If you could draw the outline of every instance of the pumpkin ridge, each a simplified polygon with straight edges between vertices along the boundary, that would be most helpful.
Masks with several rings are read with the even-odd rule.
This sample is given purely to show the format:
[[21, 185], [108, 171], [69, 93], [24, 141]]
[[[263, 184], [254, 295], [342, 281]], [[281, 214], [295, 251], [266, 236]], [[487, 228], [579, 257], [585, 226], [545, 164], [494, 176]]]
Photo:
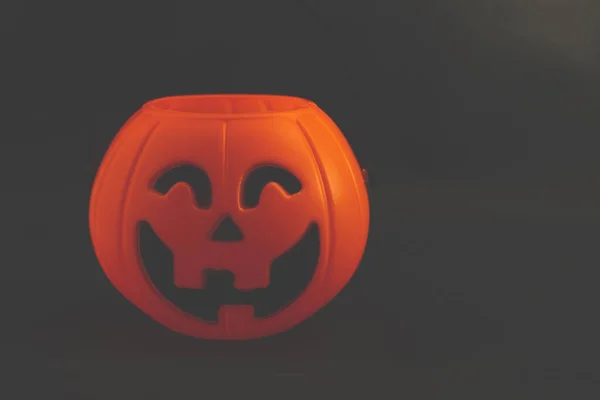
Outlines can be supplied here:
[[317, 151], [315, 143], [303, 124], [298, 118], [296, 122], [309, 146], [311, 150], [311, 153], [319, 173], [319, 180], [326, 199], [327, 208], [328, 234], [327, 253], [327, 258], [324, 262], [325, 273], [327, 273], [327, 267], [329, 264], [331, 253], [331, 249], [335, 240], [334, 223], [335, 223], [334, 219], [333, 210], [334, 206], [332, 196], [332, 192], [330, 184], [328, 180], [328, 176], [325, 170], [320, 157]]
[[104, 186], [104, 183], [107, 173], [110, 169], [114, 160], [116, 159], [120, 149], [122, 149], [121, 145], [126, 135], [121, 135], [137, 118], [141, 114], [141, 110], [139, 110], [131, 116], [120, 129], [106, 151], [105, 160], [101, 161], [97, 175], [92, 185], [92, 191], [89, 209], [90, 217], [90, 227], [93, 231], [97, 218], [97, 199], [99, 198], [98, 194]]
[[119, 232], [119, 237], [116, 239], [120, 246], [121, 259], [126, 251], [124, 240], [124, 221], [126, 206], [130, 195], [131, 189], [130, 183], [136, 171], [139, 164], [139, 161], [149, 140], [160, 124], [158, 121], [148, 130], [148, 132], [140, 143], [133, 160], [130, 171], [129, 171], [125, 181], [125, 184], [121, 202], [120, 213], [118, 221]]

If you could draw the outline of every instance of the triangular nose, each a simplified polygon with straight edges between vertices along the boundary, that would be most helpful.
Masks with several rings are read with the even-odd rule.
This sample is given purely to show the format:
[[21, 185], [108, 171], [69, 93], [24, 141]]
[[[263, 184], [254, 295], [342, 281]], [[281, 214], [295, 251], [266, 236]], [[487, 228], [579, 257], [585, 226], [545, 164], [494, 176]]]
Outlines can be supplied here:
[[215, 241], [224, 242], [235, 242], [243, 240], [243, 235], [239, 228], [230, 216], [226, 216], [220, 223], [216, 229], [212, 232], [211, 240]]

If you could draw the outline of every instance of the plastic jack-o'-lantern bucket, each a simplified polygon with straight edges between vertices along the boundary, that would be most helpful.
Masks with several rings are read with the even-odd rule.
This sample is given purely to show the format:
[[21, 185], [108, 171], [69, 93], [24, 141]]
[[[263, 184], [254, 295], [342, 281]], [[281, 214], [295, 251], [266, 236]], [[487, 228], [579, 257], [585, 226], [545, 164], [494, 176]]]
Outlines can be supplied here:
[[248, 339], [266, 336], [287, 330], [306, 319], [336, 296], [355, 272], [366, 246], [369, 216], [368, 198], [362, 172], [349, 145], [335, 123], [312, 102], [300, 98], [270, 95], [193, 95], [161, 98], [148, 102], [126, 122], [110, 146], [98, 171], [92, 191], [89, 218], [92, 241], [101, 266], [112, 283], [125, 297], [145, 313], [168, 328], [186, 335], [210, 339]]

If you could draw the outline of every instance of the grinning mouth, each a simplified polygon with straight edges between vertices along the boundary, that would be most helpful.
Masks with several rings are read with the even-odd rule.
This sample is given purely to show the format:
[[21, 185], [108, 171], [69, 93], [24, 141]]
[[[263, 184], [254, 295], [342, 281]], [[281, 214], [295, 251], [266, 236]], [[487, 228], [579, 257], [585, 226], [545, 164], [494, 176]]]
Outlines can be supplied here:
[[231, 271], [205, 269], [206, 284], [203, 289], [178, 288], [174, 282], [174, 272], [173, 253], [156, 234], [148, 222], [144, 221], [138, 224], [140, 257], [148, 277], [159, 292], [178, 308], [207, 322], [218, 322], [219, 308], [224, 305], [253, 305], [255, 318], [267, 317], [283, 309], [301, 295], [313, 278], [318, 263], [320, 247], [319, 229], [316, 223], [310, 225], [299, 242], [272, 262], [270, 269], [270, 282], [268, 287], [242, 291], [233, 287], [234, 275]]

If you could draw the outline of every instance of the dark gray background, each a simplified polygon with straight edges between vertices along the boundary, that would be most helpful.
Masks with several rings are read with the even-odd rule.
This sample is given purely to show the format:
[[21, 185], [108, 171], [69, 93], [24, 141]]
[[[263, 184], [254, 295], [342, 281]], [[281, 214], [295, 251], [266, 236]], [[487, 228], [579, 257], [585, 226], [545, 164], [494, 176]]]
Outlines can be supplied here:
[[[542, 393], [548, 398], [592, 399], [599, 381], [597, 265], [600, 213], [598, 140], [600, 83], [600, 8], [594, 0], [414, 1], [286, 1], [104, 2], [12, 2], [0, 5], [2, 105], [1, 157], [4, 253], [2, 284], [5, 355], [12, 398], [39, 396], [81, 399], [155, 399], [210, 395], [208, 386], [264, 396], [274, 385], [279, 398], [352, 394], [380, 399], [378, 390], [412, 399], [532, 399]], [[293, 331], [266, 340], [244, 343], [213, 343], [182, 337], [149, 320], [111, 288], [94, 257], [86, 228], [90, 183], [103, 154], [122, 123], [146, 101], [162, 95], [218, 92], [278, 93], [307, 97], [319, 104], [341, 126], [361, 162], [377, 180], [372, 190], [373, 222], [367, 253], [354, 279], [333, 303]]]

